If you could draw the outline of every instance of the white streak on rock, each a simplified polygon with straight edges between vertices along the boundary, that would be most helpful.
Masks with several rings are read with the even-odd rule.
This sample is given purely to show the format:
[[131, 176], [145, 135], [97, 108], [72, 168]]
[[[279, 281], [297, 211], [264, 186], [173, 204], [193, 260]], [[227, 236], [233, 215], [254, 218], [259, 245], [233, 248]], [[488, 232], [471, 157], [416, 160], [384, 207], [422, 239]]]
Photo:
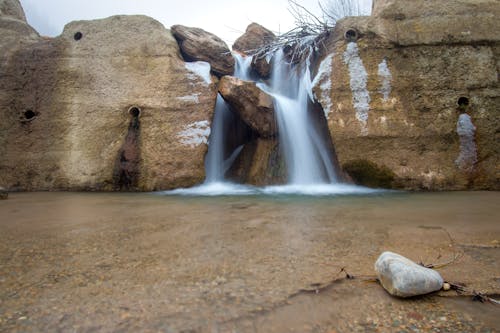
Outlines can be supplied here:
[[344, 53], [344, 63], [348, 65], [350, 77], [350, 85], [353, 97], [353, 105], [356, 111], [356, 117], [361, 124], [362, 130], [361, 129], [363, 135], [367, 135], [367, 127], [366, 129], [369, 114], [370, 102], [371, 101], [367, 87], [368, 74], [359, 55], [359, 50], [356, 42], [350, 42], [347, 46], [346, 50]]
[[193, 148], [202, 144], [208, 144], [208, 138], [210, 134], [210, 123], [207, 121], [199, 121], [185, 126], [184, 130], [178, 133], [178, 137], [179, 137], [182, 144], [189, 146]]
[[198, 98], [200, 94], [198, 93], [190, 95], [189, 95], [177, 97], [176, 99], [180, 100], [184, 102], [199, 103], [199, 98]]
[[456, 166], [461, 169], [465, 171], [473, 171], [474, 166], [477, 162], [477, 149], [475, 140], [475, 136], [476, 128], [472, 122], [471, 118], [468, 114], [462, 113], [459, 117], [457, 124], [457, 134], [459, 135], [460, 145], [460, 152], [458, 157], [455, 161]]
[[389, 99], [390, 94], [392, 90], [392, 75], [388, 67], [388, 65], [386, 59], [384, 59], [378, 66], [378, 72], [379, 80], [381, 84], [380, 92], [383, 96], [382, 100], [386, 103]]
[[333, 53], [324, 58], [319, 67], [318, 72], [315, 77], [312, 83], [312, 87], [316, 87], [318, 84], [321, 91], [320, 99], [316, 97], [322, 105], [325, 115], [328, 120], [328, 114], [332, 111], [331, 90], [332, 84], [331, 80], [332, 74], [332, 67], [334, 54]]
[[201, 77], [207, 85], [211, 84], [212, 82], [211, 76], [210, 73], [210, 65], [208, 62], [198, 61], [196, 62], [186, 62], [185, 65], [186, 69], [187, 69], [193, 74], [188, 74], [188, 78], [192, 80], [197, 80]]

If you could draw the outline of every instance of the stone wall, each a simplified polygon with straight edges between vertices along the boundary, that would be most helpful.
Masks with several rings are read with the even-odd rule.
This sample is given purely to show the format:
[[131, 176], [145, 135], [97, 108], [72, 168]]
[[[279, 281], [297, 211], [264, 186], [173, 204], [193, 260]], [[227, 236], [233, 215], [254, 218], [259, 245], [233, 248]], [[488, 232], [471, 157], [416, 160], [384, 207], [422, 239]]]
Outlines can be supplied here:
[[[348, 18], [340, 21], [328, 41], [322, 56], [323, 61], [315, 88], [316, 95], [328, 113], [328, 123], [340, 163], [354, 179], [369, 176], [375, 166], [391, 177], [391, 187], [410, 189], [446, 190], [481, 189], [500, 189], [499, 133], [500, 129], [499, 40], [500, 22], [496, 19], [500, 14], [499, 1], [448, 1], [380, 0], [374, 2], [374, 17]], [[356, 170], [350, 170], [351, 165], [356, 165]]]

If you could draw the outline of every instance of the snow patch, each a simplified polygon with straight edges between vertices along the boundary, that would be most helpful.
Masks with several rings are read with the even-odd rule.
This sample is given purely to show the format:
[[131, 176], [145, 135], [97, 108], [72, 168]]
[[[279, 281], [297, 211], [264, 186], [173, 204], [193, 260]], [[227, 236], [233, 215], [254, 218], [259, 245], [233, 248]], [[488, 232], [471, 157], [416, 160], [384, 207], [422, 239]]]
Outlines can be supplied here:
[[202, 144], [208, 144], [208, 138], [210, 134], [210, 123], [207, 121], [199, 121], [185, 126], [184, 130], [178, 133], [178, 137], [179, 137], [182, 144], [189, 146], [193, 148]]
[[388, 65], [386, 59], [384, 59], [378, 66], [378, 72], [379, 80], [381, 84], [380, 92], [383, 96], [383, 102], [387, 102], [389, 99], [390, 94], [392, 90], [392, 75], [388, 67]]
[[188, 78], [192, 80], [197, 80], [201, 77], [207, 85], [211, 84], [212, 82], [211, 76], [210, 73], [210, 65], [208, 62], [199, 61], [195, 62], [186, 62], [184, 67], [192, 73], [188, 74]]
[[348, 66], [350, 77], [350, 85], [353, 97], [353, 105], [356, 111], [356, 117], [362, 126], [362, 134], [367, 135], [367, 128], [366, 128], [368, 119], [370, 106], [369, 104], [371, 100], [369, 94], [367, 87], [368, 74], [359, 55], [359, 50], [356, 42], [350, 42], [347, 46], [343, 59]]
[[199, 102], [199, 98], [198, 98], [200, 94], [199, 93], [195, 93], [195, 94], [183, 96], [182, 96], [175, 98], [184, 102], [200, 103]]
[[323, 107], [324, 112], [327, 119], [329, 114], [332, 110], [331, 92], [332, 82], [331, 83], [333, 59], [334, 55], [333, 53], [324, 58], [319, 67], [318, 72], [315, 77], [312, 83], [312, 87], [316, 87], [318, 84], [321, 91], [321, 95], [319, 99], [315, 96], [321, 103]]
[[457, 134], [459, 135], [460, 145], [460, 152], [458, 157], [455, 161], [456, 166], [461, 169], [465, 171], [473, 171], [474, 166], [477, 162], [477, 149], [475, 140], [475, 136], [476, 128], [472, 122], [471, 118], [468, 114], [462, 113], [459, 117], [457, 124]]

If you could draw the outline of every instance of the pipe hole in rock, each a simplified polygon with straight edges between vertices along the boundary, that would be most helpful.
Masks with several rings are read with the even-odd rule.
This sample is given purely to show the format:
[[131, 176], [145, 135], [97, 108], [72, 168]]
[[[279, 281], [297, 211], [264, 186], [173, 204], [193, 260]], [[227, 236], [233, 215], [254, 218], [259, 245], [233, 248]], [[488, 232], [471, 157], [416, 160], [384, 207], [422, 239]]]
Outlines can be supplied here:
[[129, 109], [129, 113], [132, 117], [136, 118], [140, 116], [141, 113], [141, 109], [138, 107], [134, 106]]
[[80, 32], [76, 32], [74, 35], [74, 39], [75, 41], [79, 41], [83, 36], [84, 35]]
[[350, 42], [353, 42], [357, 40], [358, 38], [358, 34], [356, 30], [354, 29], [348, 29], [345, 33], [345, 39]]
[[468, 106], [469, 106], [469, 98], [465, 97], [461, 96], [463, 97], [460, 97], [457, 101], [458, 106], [462, 108], [464, 108]]

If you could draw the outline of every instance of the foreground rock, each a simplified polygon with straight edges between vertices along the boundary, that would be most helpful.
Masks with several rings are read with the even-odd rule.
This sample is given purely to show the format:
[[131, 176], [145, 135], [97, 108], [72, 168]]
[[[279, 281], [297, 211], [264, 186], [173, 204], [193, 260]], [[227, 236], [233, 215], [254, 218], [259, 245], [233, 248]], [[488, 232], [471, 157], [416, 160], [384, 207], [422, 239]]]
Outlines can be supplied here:
[[232, 111], [237, 113], [246, 124], [247, 124], [262, 137], [271, 137], [277, 134], [277, 126], [275, 121], [273, 100], [271, 96], [259, 89], [254, 82], [246, 81], [234, 77], [226, 76], [219, 81], [219, 92], [231, 107]]
[[402, 297], [409, 297], [427, 294], [441, 289], [443, 285], [443, 279], [437, 271], [421, 266], [402, 256], [391, 252], [383, 252], [375, 263], [375, 269], [378, 278], [384, 288], [392, 295]]
[[233, 75], [235, 62], [230, 51], [225, 42], [215, 35], [199, 28], [195, 28], [179, 25], [175, 25], [171, 27], [174, 37], [178, 40], [181, 50], [188, 61], [204, 61], [210, 63], [213, 73], [219, 76], [226, 75]]
[[2, 119], [0, 123], [0, 183], [10, 190], [142, 190], [147, 191], [189, 186], [199, 183], [204, 179], [204, 161], [217, 88], [211, 81], [208, 64], [183, 62], [176, 39], [159, 22], [144, 16], [117, 16], [101, 20], [72, 22], [66, 26], [61, 36], [52, 39], [39, 37], [25, 22], [2, 16], [0, 20], [0, 47], [4, 52], [0, 52], [0, 115]]
[[500, 54], [500, 26], [498, 1], [453, 1], [375, 0], [373, 17], [347, 18], [338, 22], [336, 28], [325, 43], [326, 47], [314, 90], [327, 115], [330, 132], [342, 167], [350, 170], [354, 163], [356, 173], [350, 176], [368, 185], [374, 182], [373, 166], [390, 176], [383, 186], [416, 190], [433, 190], [500, 189], [498, 129], [498, 103], [500, 88], [497, 74]]

